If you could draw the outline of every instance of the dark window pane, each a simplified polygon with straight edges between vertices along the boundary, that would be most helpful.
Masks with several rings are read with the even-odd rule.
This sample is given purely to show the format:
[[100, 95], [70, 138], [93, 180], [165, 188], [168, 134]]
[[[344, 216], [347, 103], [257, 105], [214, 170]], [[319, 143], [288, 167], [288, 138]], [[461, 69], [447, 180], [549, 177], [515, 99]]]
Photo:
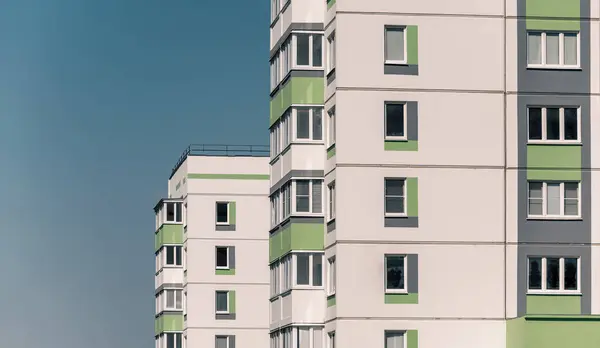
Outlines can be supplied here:
[[558, 108], [547, 108], [547, 115], [546, 119], [547, 125], [547, 140], [560, 140], [560, 113]]
[[564, 282], [565, 290], [578, 290], [577, 281], [578, 283], [577, 276], [578, 271], [577, 268], [577, 258], [565, 258], [564, 263]]
[[297, 65], [309, 65], [309, 35], [307, 34], [297, 34], [297, 62], [296, 60]]
[[386, 136], [395, 137], [403, 137], [405, 133], [404, 126], [404, 105], [400, 104], [386, 104]]
[[385, 200], [385, 212], [388, 213], [404, 213], [404, 198], [402, 197], [386, 197]]
[[217, 223], [227, 223], [228, 221], [228, 204], [224, 202], [218, 202], [217, 204], [216, 202], [216, 207]]
[[228, 299], [227, 300], [228, 295], [227, 292], [222, 291], [218, 291], [216, 294], [216, 310], [219, 312], [226, 312], [228, 309], [228, 303], [227, 305]]
[[316, 67], [321, 67], [322, 65], [322, 36], [320, 35], [313, 35], [313, 66]]
[[385, 195], [388, 196], [390, 195], [395, 196], [400, 196], [404, 195], [404, 179], [386, 179], [385, 182]]
[[166, 203], [166, 212], [167, 216], [166, 218], [168, 222], [174, 222], [175, 220], [175, 203]]
[[182, 265], [182, 247], [174, 247], [175, 249], [175, 259], [176, 265]]
[[176, 348], [175, 345], [175, 338], [173, 333], [167, 333], [167, 348]]
[[175, 206], [176, 206], [176, 210], [175, 221], [178, 222], [182, 222], [182, 203], [176, 203]]
[[173, 246], [167, 246], [166, 249], [166, 261], [167, 265], [174, 265], [175, 263], [175, 247]]
[[299, 254], [296, 256], [297, 266], [296, 264], [297, 270], [297, 284], [300, 285], [309, 285], [309, 254]]
[[529, 140], [542, 140], [542, 123], [541, 108], [529, 108]]
[[394, 290], [404, 290], [404, 256], [386, 256], [386, 288]]
[[564, 130], [565, 136], [565, 140], [578, 140], [578, 117], [576, 108], [564, 108], [564, 117], [565, 125]]
[[297, 112], [297, 138], [300, 139], [309, 139], [309, 129], [310, 131], [309, 124], [309, 120], [310, 114], [309, 109], [298, 109]]
[[216, 255], [217, 267], [227, 267], [228, 265], [228, 255], [227, 248], [225, 247], [217, 247], [216, 250]]
[[546, 288], [549, 290], [559, 290], [559, 276], [560, 278], [559, 269], [559, 258], [547, 258], [547, 271], [546, 269], [547, 276], [547, 284]]
[[541, 271], [541, 258], [529, 258], [529, 289], [534, 290], [540, 290], [542, 287], [541, 280], [542, 276]]
[[315, 108], [314, 110], [313, 108], [313, 140], [321, 140], [323, 139], [322, 132], [323, 134], [322, 117], [323, 110], [319, 108]]
[[176, 348], [182, 348], [182, 334], [178, 334], [180, 333], [174, 335], [176, 335], [176, 344], [177, 342]]
[[313, 255], [313, 286], [322, 286], [322, 268], [323, 270], [322, 261], [322, 255]]

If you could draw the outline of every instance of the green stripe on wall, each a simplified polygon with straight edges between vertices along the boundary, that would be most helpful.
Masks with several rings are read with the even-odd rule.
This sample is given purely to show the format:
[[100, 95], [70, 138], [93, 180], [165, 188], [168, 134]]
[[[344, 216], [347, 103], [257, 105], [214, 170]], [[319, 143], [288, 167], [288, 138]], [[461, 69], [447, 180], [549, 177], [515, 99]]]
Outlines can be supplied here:
[[163, 245], [172, 244], [183, 244], [184, 239], [183, 234], [183, 224], [163, 224], [155, 234], [155, 252]]
[[334, 156], [335, 156], [336, 152], [336, 149], [335, 144], [331, 146], [327, 151], [327, 159], [329, 159]]
[[409, 293], [407, 294], [385, 294], [385, 297], [384, 302], [387, 304], [418, 304], [418, 293]]
[[527, 176], [528, 180], [581, 180], [582, 154], [582, 150], [581, 145], [527, 145]]
[[231, 180], [269, 180], [269, 174], [205, 174], [191, 173], [186, 176], [190, 179], [210, 179]]
[[183, 313], [164, 313], [155, 319], [155, 335], [158, 335], [163, 332], [182, 332], [184, 328], [183, 321]]
[[327, 307], [331, 307], [336, 305], [336, 298], [335, 294], [327, 297]]
[[416, 330], [408, 330], [407, 333], [407, 348], [418, 348], [418, 331]]
[[527, 295], [526, 301], [527, 314], [562, 314], [564, 315], [581, 314], [581, 296], [577, 295]]
[[408, 53], [407, 60], [408, 65], [418, 65], [418, 26], [407, 26], [407, 49]]
[[600, 318], [586, 318], [586, 316], [581, 316], [582, 320], [573, 320], [573, 317], [568, 317], [564, 316], [564, 318], [557, 317], [551, 318], [547, 317], [538, 319], [522, 318], [507, 320], [506, 327], [506, 348], [526, 348], [533, 347], [556, 348], [595, 348], [600, 346]]
[[231, 289], [228, 293], [229, 299], [229, 313], [236, 313], [236, 291], [232, 290]]
[[288, 81], [277, 93], [270, 101], [270, 126], [274, 124], [291, 105], [295, 104], [324, 105], [325, 85], [324, 77], [291, 77]]
[[407, 178], [407, 216], [412, 217], [418, 217], [418, 178]]
[[235, 225], [236, 223], [236, 202], [229, 202], [229, 224], [231, 225]]
[[293, 250], [298, 250], [315, 251], [324, 249], [324, 223], [299, 223], [295, 222], [289, 224], [283, 229], [270, 236], [269, 241], [269, 260], [272, 261]]
[[[526, 17], [527, 15], [526, 26], [528, 30], [549, 30], [580, 31], [580, 0], [526, 0]], [[575, 18], [578, 20], [567, 20], [570, 18]], [[551, 18], [561, 18], [559, 20]]]
[[418, 151], [418, 141], [414, 140], [411, 140], [407, 141], [385, 141], [385, 143], [384, 147], [385, 151]]
[[215, 275], [235, 275], [235, 269], [231, 268], [233, 269], [216, 269], [215, 271]]

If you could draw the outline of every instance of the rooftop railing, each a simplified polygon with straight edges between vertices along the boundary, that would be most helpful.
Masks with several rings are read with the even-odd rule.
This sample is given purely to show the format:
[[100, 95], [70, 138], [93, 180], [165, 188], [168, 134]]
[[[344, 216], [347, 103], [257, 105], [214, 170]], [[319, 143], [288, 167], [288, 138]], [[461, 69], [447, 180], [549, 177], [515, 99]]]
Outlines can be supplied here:
[[268, 145], [230, 145], [208, 144], [190, 144], [180, 157], [172, 170], [171, 176], [176, 172], [188, 156], [221, 156], [234, 157], [238, 156], [247, 157], [268, 157], [270, 154], [270, 149]]

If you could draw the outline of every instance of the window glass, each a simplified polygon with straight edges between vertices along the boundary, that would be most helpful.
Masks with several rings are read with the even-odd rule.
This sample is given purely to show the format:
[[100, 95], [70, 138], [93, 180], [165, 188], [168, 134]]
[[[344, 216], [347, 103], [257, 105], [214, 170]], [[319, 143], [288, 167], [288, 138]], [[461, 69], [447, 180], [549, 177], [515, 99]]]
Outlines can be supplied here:
[[542, 112], [541, 108], [529, 108], [529, 140], [542, 140]]
[[405, 180], [401, 179], [385, 179], [385, 213], [404, 213], [404, 188]]
[[547, 108], [546, 113], [547, 112], [546, 120], [547, 140], [560, 140], [560, 108]]
[[387, 28], [385, 32], [385, 45], [386, 61], [397, 62], [403, 62], [405, 58], [404, 46], [404, 29], [400, 28]]
[[574, 216], [579, 215], [578, 194], [578, 183], [572, 182], [564, 183], [564, 211], [565, 215]]
[[296, 256], [297, 284], [300, 285], [309, 285], [309, 254], [297, 254]]
[[322, 116], [323, 110], [320, 108], [314, 108], [313, 110], [312, 108], [313, 116], [313, 140], [321, 140], [323, 139], [323, 135]]
[[542, 54], [541, 45], [542, 37], [541, 33], [528, 33], [528, 64], [542, 64]]
[[385, 335], [385, 348], [404, 348], [404, 333], [402, 332], [386, 332]]
[[308, 328], [298, 328], [298, 342], [297, 347], [300, 348], [310, 348], [310, 329]]
[[175, 203], [166, 203], [166, 216], [167, 222], [174, 222], [175, 220]]
[[404, 124], [404, 110], [405, 106], [402, 104], [386, 104], [386, 136], [391, 137], [404, 137], [405, 133]]
[[224, 202], [218, 202], [217, 201], [216, 206], [217, 223], [227, 223], [228, 221], [228, 203]]
[[557, 33], [546, 33], [546, 64], [553, 65], [559, 65], [559, 43], [560, 35]]
[[224, 291], [217, 291], [216, 294], [216, 308], [217, 312], [227, 312], [228, 310], [228, 293]]
[[313, 254], [313, 286], [322, 286], [322, 271], [323, 267], [322, 263], [323, 257], [321, 254]]
[[565, 65], [577, 65], [578, 57], [578, 43], [577, 34], [573, 33], [564, 33], [564, 61]]
[[577, 269], [577, 263], [578, 263], [576, 258], [564, 258], [564, 284], [565, 290], [578, 290]]
[[560, 281], [559, 278], [560, 274], [559, 273], [559, 269], [560, 263], [558, 258], [547, 258], [546, 263], [547, 261], [546, 270], [546, 278], [547, 284], [546, 288], [549, 290], [559, 290]]
[[322, 348], [323, 344], [323, 333], [322, 329], [318, 328], [315, 328], [313, 331], [313, 348]]
[[228, 252], [227, 247], [217, 247], [216, 250], [216, 257], [217, 267], [228, 267]]
[[547, 215], [560, 215], [560, 183], [547, 183]]
[[174, 265], [175, 263], [175, 247], [171, 246], [167, 246], [166, 249], [166, 264], [169, 265]]
[[542, 267], [541, 258], [529, 258], [529, 289], [538, 290], [542, 289]]
[[175, 265], [182, 265], [182, 247], [173, 247], [175, 252]]
[[175, 222], [182, 222], [182, 203], [175, 203], [176, 212], [175, 217]]
[[220, 337], [216, 337], [216, 348], [228, 348], [228, 341], [227, 337], [219, 336]]
[[404, 277], [404, 256], [386, 256], [386, 289], [391, 290], [405, 290]]
[[297, 46], [297, 53], [296, 64], [299, 65], [305, 65], [305, 66], [309, 65], [309, 34], [296, 34]]
[[166, 290], [166, 304], [168, 308], [175, 308], [175, 290]]
[[296, 183], [296, 211], [301, 212], [309, 212], [310, 206], [309, 188], [310, 180], [297, 180]]
[[302, 108], [298, 108], [296, 118], [297, 116], [297, 139], [309, 139], [310, 136], [309, 131], [310, 129], [309, 122], [310, 113], [309, 109]]
[[316, 67], [322, 67], [322, 55], [323, 57], [322, 48], [322, 40], [323, 40], [321, 35], [313, 35], [313, 66]]
[[578, 140], [578, 110], [575, 108], [564, 108], [564, 125], [565, 123], [564, 132], [565, 140]]

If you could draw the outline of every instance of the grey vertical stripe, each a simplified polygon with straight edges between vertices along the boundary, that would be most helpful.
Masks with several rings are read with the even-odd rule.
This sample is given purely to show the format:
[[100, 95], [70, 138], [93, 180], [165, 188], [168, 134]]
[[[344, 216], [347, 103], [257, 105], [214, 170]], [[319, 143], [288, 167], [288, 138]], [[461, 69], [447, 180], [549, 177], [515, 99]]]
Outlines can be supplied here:
[[229, 347], [227, 348], [235, 348], [236, 343], [235, 336], [236, 335], [230, 335], [229, 338]]
[[408, 101], [407, 104], [407, 140], [418, 140], [418, 102], [414, 101]]
[[418, 293], [418, 284], [419, 280], [418, 273], [418, 254], [411, 254], [407, 255], [407, 271], [407, 289], [408, 293]]
[[229, 249], [229, 265], [230, 269], [235, 269], [235, 246], [230, 246]]

